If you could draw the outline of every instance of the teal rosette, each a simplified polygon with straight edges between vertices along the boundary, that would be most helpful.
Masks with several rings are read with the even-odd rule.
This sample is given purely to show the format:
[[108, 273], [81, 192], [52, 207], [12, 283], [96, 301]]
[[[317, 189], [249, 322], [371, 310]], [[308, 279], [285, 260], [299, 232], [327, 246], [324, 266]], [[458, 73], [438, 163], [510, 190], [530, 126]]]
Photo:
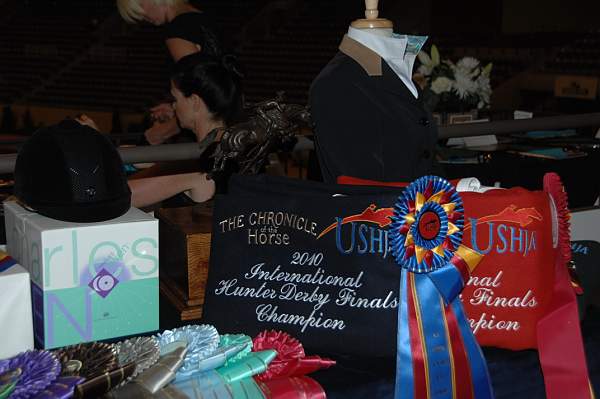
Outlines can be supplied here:
[[226, 358], [224, 365], [228, 365], [236, 362], [242, 359], [250, 353], [252, 349], [252, 339], [248, 335], [242, 334], [225, 334], [220, 337], [219, 349], [227, 350], [227, 348], [235, 349], [240, 348], [235, 354], [230, 356]]

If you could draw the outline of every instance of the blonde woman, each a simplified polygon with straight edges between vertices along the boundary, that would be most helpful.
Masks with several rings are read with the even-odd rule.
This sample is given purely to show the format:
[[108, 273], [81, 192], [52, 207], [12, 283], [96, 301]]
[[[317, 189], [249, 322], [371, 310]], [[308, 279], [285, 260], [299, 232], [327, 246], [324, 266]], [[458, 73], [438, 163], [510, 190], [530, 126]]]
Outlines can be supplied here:
[[[131, 23], [145, 21], [154, 25], [164, 27], [165, 44], [174, 62], [188, 55], [199, 52], [210, 57], [221, 57], [222, 53], [218, 39], [208, 17], [204, 12], [193, 6], [186, 0], [117, 0], [118, 10], [124, 20]], [[163, 103], [151, 109], [152, 117], [155, 121], [152, 127], [145, 132], [146, 138], [150, 144], [160, 144], [180, 132], [170, 103]]]

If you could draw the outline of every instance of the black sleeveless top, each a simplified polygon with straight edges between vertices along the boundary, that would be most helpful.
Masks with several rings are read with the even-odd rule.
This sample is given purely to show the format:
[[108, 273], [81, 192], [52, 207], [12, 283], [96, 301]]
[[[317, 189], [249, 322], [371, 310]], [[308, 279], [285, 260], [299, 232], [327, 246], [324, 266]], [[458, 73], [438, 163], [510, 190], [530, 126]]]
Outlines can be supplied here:
[[178, 38], [186, 40], [199, 45], [202, 53], [211, 56], [219, 57], [222, 55], [221, 42], [217, 30], [204, 12], [188, 12], [176, 16], [172, 21], [165, 25], [165, 39]]

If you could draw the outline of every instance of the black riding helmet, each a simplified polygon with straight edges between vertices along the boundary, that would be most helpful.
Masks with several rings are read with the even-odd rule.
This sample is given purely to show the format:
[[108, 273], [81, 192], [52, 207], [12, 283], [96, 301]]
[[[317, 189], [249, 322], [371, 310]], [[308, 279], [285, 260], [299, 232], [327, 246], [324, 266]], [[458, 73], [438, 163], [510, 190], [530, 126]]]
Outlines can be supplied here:
[[91, 127], [82, 125], [74, 120], [65, 120], [55, 125], [39, 129], [24, 143], [17, 157], [14, 175], [15, 180], [14, 193], [19, 200], [40, 214], [58, 220], [73, 222], [97, 222], [112, 219], [122, 215], [130, 208], [131, 194], [120, 155], [109, 139]]

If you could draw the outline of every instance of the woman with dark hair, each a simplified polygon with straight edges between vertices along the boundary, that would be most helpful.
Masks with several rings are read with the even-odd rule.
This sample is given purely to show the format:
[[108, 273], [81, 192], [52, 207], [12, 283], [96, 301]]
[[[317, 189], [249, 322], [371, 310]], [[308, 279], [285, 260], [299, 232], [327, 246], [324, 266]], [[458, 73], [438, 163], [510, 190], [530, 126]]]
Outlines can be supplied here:
[[192, 130], [196, 135], [198, 141], [202, 140], [208, 132], [232, 123], [242, 110], [241, 74], [234, 56], [227, 55], [219, 59], [198, 54], [194, 54], [181, 59], [177, 64], [171, 79], [171, 93], [174, 98], [173, 108], [181, 127]]
[[179, 193], [185, 193], [195, 202], [203, 202], [212, 198], [216, 189], [215, 182], [207, 178], [207, 173], [210, 169], [210, 157], [214, 151], [226, 127], [238, 118], [242, 108], [241, 74], [233, 56], [227, 56], [219, 58], [205, 56], [201, 54], [194, 54], [182, 58], [177, 64], [171, 80], [171, 93], [175, 99], [173, 109], [181, 127], [189, 129], [194, 133], [201, 147], [205, 148], [201, 158], [196, 165], [196, 172], [172, 174], [162, 176], [136, 179], [128, 181], [132, 192], [132, 206], [143, 207], [154, 204]]

